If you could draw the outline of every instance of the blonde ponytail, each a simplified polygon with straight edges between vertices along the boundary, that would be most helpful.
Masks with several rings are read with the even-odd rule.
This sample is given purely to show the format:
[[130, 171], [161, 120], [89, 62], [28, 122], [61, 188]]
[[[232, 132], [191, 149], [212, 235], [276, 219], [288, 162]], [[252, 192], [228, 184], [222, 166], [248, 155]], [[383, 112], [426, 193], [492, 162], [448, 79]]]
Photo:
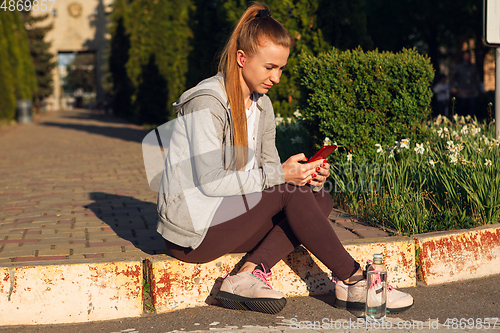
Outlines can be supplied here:
[[258, 51], [260, 38], [265, 37], [275, 44], [289, 48], [292, 46], [292, 39], [284, 27], [277, 21], [267, 15], [260, 14], [265, 13], [269, 14], [269, 8], [263, 4], [255, 3], [247, 9], [238, 22], [225, 47], [222, 53], [219, 65], [219, 70], [223, 75], [225, 82], [225, 87], [229, 102], [233, 119], [234, 137], [233, 146], [236, 148], [234, 152], [234, 158], [230, 167], [231, 169], [240, 170], [244, 168], [247, 162], [248, 153], [247, 152], [248, 143], [247, 124], [243, 93], [241, 85], [237, 60], [236, 58], [238, 50], [243, 50], [247, 56], [251, 57]]

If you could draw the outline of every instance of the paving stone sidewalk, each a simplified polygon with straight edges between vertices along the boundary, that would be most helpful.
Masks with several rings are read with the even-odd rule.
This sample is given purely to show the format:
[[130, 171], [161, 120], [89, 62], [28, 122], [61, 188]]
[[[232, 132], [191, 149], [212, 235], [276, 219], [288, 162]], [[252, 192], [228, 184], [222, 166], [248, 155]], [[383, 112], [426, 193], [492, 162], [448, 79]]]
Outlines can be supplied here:
[[[0, 263], [58, 260], [108, 258], [112, 259], [145, 257], [166, 252], [162, 238], [156, 231], [156, 193], [149, 188], [142, 158], [142, 141], [148, 131], [117, 118], [85, 110], [75, 110], [43, 114], [39, 123], [14, 125], [0, 130]], [[333, 210], [330, 216], [332, 226], [341, 240], [389, 236], [386, 232], [354, 220], [339, 211]]]

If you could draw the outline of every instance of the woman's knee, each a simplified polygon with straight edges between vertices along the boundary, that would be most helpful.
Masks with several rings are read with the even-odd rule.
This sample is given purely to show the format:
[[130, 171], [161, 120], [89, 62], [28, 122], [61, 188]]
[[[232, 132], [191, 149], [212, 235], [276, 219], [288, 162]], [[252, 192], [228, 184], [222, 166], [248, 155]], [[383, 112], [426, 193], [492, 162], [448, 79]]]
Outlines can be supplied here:
[[322, 188], [322, 189], [314, 194], [315, 198], [316, 198], [317, 202], [321, 209], [325, 214], [327, 216], [329, 215], [333, 207], [333, 200], [329, 192]]

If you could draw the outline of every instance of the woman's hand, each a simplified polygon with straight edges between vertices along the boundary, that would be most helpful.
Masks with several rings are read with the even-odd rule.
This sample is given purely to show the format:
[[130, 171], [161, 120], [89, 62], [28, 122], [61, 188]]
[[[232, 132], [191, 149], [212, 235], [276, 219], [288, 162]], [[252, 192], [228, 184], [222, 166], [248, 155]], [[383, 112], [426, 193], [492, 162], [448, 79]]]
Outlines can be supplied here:
[[329, 164], [323, 159], [308, 163], [299, 163], [299, 161], [308, 161], [303, 152], [292, 156], [283, 163], [282, 166], [285, 177], [285, 182], [295, 185], [302, 186], [309, 184], [312, 186], [321, 186], [326, 180], [329, 175]]

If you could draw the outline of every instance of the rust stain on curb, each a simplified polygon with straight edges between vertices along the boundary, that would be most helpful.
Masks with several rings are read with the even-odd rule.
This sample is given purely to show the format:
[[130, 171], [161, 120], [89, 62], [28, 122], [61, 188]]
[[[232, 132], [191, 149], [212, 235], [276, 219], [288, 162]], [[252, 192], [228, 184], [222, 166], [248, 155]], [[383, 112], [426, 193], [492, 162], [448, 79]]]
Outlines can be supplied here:
[[[153, 303], [157, 313], [161, 313], [186, 308], [216, 303], [215, 296], [220, 288], [222, 278], [226, 273], [235, 272], [244, 261], [244, 254], [230, 254], [205, 264], [193, 264], [185, 263], [165, 255], [159, 255], [147, 259], [148, 271], [148, 277], [153, 296]], [[275, 289], [284, 293], [286, 297], [326, 294], [334, 291], [335, 285], [332, 281], [332, 273], [319, 260], [303, 247], [299, 247], [273, 268], [273, 275], [269, 281]], [[395, 287], [408, 287], [416, 285], [415, 268], [415, 256], [414, 241], [407, 237], [375, 238], [374, 239], [347, 241], [343, 242], [346, 249], [358, 262], [363, 263], [375, 253], [383, 253], [386, 258], [386, 263], [389, 273], [389, 282]]]
[[85, 263], [53, 262], [49, 264], [40, 262], [38, 266], [24, 266], [15, 263], [5, 267], [0, 267], [0, 325], [25, 325], [67, 323], [114, 319], [118, 318], [138, 316], [142, 314], [142, 260], [131, 260], [130, 261]]
[[420, 279], [428, 285], [445, 283], [487, 276], [500, 273], [500, 224], [495, 224], [467, 230], [443, 232], [438, 232], [419, 235], [414, 235], [415, 244], [419, 251], [419, 259], [420, 265], [418, 274]]

